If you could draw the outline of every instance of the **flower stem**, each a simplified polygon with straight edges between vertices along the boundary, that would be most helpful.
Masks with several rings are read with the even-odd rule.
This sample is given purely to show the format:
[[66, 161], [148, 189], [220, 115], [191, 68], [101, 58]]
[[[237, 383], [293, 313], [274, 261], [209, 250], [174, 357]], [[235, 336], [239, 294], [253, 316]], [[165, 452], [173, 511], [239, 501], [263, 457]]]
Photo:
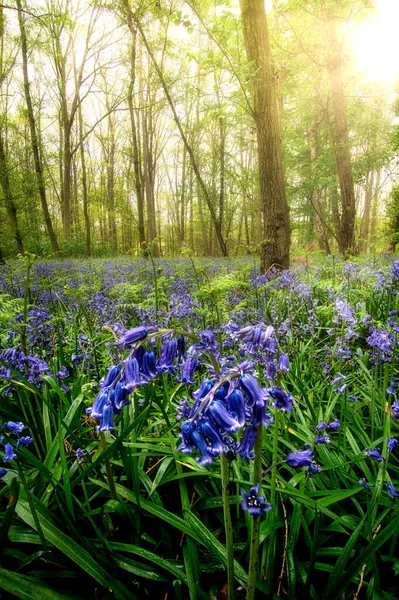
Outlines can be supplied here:
[[[252, 516], [252, 523], [250, 545], [250, 554], [248, 575], [247, 596], [246, 595], [247, 600], [254, 600], [256, 590], [257, 570], [259, 562], [258, 552], [259, 548], [260, 518], [259, 516]], [[262, 476], [262, 423], [257, 428], [257, 437], [254, 450], [255, 452], [255, 458], [253, 464], [253, 485], [255, 486], [261, 482]]]
[[233, 600], [235, 588], [234, 567], [233, 535], [233, 532], [229, 499], [229, 465], [226, 456], [222, 453], [221, 458], [222, 495], [223, 501], [223, 508], [225, 532], [226, 541], [227, 563], [228, 595], [228, 600]]
[[[117, 499], [117, 495], [116, 490], [111, 464], [109, 458], [106, 456], [104, 460], [107, 474], [107, 475], [111, 496], [113, 499]], [[107, 446], [106, 436], [105, 436], [104, 432], [99, 432], [101, 446], [104, 452], [106, 450]]]

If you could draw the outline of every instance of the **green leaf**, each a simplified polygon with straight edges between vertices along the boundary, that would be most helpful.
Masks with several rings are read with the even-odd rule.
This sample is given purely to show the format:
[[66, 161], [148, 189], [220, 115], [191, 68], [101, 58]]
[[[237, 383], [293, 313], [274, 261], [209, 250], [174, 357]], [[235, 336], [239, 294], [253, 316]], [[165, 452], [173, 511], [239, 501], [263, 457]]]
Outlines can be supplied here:
[[69, 594], [61, 593], [34, 579], [0, 568], [0, 589], [12, 594], [17, 598], [24, 600], [78, 600], [78, 597]]
[[[102, 585], [107, 588], [114, 591], [115, 597], [121, 600], [126, 600], [129, 596], [128, 590], [114, 578], [94, 560], [88, 552], [60, 530], [41, 513], [41, 503], [35, 498], [35, 504], [38, 516], [45, 538], [82, 569]], [[31, 512], [28, 503], [20, 498], [16, 508], [16, 512], [20, 518], [34, 529], [36, 529], [34, 520]]]

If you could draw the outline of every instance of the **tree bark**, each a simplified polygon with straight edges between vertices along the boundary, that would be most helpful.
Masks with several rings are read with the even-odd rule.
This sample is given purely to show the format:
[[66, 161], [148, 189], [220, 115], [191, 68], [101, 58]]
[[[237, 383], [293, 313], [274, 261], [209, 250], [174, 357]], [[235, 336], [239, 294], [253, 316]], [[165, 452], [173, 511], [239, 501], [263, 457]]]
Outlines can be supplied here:
[[359, 252], [367, 252], [370, 223], [371, 204], [373, 196], [374, 188], [374, 171], [368, 171], [366, 177], [365, 197], [364, 204], [364, 210], [362, 219], [361, 223], [359, 245]]
[[334, 126], [335, 138], [333, 146], [341, 196], [341, 226], [340, 235], [343, 254], [352, 254], [354, 250], [354, 236], [356, 209], [353, 179], [352, 175], [350, 145], [349, 146], [347, 115], [342, 75], [342, 64], [341, 49], [338, 42], [335, 22], [330, 18], [326, 24], [328, 47], [328, 57], [327, 66], [329, 74], [334, 118]]
[[253, 64], [252, 70], [253, 76], [253, 97], [254, 107], [253, 116], [255, 121], [257, 134], [260, 187], [261, 202], [263, 210], [264, 222], [261, 256], [262, 269], [267, 270], [273, 265], [285, 269], [289, 267], [290, 238], [289, 208], [286, 199], [283, 173], [279, 118], [275, 87], [274, 69], [270, 46], [264, 0], [240, 0], [240, 4], [244, 30], [244, 38], [247, 57]]
[[17, 210], [12, 193], [8, 172], [8, 168], [5, 148], [2, 129], [0, 131], [0, 183], [3, 193], [8, 220], [15, 240], [18, 248], [18, 252], [23, 253], [24, 250], [21, 233], [19, 227], [17, 216]]
[[28, 116], [32, 149], [34, 160], [35, 170], [39, 194], [44, 218], [47, 232], [49, 237], [52, 249], [55, 254], [58, 254], [60, 250], [55, 234], [47, 202], [46, 191], [42, 165], [39, 148], [39, 141], [36, 128], [36, 123], [34, 115], [32, 100], [30, 92], [30, 86], [28, 72], [28, 49], [24, 18], [22, 12], [22, 5], [21, 0], [17, 0], [18, 19], [20, 30], [23, 70], [25, 98]]

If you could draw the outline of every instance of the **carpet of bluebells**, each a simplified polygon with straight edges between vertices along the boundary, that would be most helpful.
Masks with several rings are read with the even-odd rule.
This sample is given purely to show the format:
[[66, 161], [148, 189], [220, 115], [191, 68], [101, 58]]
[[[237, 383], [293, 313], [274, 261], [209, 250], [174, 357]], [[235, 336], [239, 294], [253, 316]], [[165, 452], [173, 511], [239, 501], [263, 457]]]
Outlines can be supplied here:
[[388, 256], [352, 264], [328, 260], [294, 265], [290, 271], [260, 274], [256, 261], [211, 259], [152, 260], [135, 258], [104, 261], [38, 261], [29, 255], [0, 268], [0, 588], [7, 598], [167, 599], [254, 598], [326, 599], [351, 598], [393, 599], [399, 593], [399, 421], [397, 337], [399, 330], [399, 262]]

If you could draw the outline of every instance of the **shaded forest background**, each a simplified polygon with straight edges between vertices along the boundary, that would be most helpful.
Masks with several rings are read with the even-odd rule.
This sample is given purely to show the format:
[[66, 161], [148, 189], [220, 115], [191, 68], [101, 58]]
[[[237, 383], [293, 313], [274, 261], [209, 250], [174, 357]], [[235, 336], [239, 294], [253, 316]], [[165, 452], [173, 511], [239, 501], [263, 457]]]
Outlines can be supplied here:
[[[137, 252], [141, 245], [151, 246], [154, 256], [178, 255], [186, 247], [199, 256], [242, 255], [257, 247], [264, 237], [263, 223], [266, 203], [260, 201], [257, 144], [252, 95], [257, 72], [246, 54], [239, 4], [221, 0], [133, 2], [126, 0], [49, 0], [43, 2], [16, 0], [0, 8], [0, 251], [3, 258], [27, 250], [45, 256], [55, 255], [96, 256]], [[374, 11], [366, 0], [276, 0], [269, 5], [268, 23], [274, 66], [272, 83], [276, 91], [282, 146], [286, 196], [290, 209], [291, 238], [294, 252], [320, 250], [328, 253], [349, 249], [345, 242], [347, 215], [338, 159], [343, 148], [348, 152], [347, 172], [353, 192], [354, 237], [349, 246], [352, 253], [395, 248], [399, 219], [399, 193], [395, 185], [398, 143], [396, 96], [390, 87], [368, 81], [355, 69], [349, 42], [352, 29]], [[338, 115], [335, 94], [339, 74], [344, 100]]]

